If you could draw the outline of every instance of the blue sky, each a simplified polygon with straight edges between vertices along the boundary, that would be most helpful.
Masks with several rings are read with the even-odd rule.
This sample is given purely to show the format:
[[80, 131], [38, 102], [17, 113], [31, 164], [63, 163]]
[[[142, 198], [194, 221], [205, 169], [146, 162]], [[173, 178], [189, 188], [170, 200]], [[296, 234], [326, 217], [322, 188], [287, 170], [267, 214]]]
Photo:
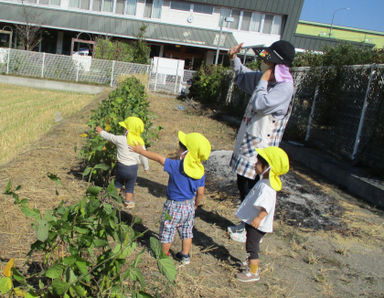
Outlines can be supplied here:
[[331, 24], [333, 14], [337, 8], [350, 8], [350, 10], [338, 10], [335, 14], [333, 25], [338, 25], [384, 32], [384, 0], [305, 0], [300, 18], [302, 20]]

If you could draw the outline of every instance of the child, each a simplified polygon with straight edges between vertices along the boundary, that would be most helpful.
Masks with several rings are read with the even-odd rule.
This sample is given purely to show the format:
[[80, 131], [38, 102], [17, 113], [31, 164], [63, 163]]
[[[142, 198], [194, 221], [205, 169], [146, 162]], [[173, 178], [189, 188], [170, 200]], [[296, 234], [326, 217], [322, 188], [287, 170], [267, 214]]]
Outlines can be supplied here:
[[154, 152], [146, 151], [140, 146], [129, 146], [133, 151], [143, 155], [150, 159], [158, 162], [164, 166], [164, 170], [169, 174], [169, 178], [167, 188], [167, 200], [164, 205], [159, 234], [163, 252], [168, 255], [173, 241], [176, 230], [177, 230], [182, 241], [182, 250], [175, 255], [184, 264], [190, 264], [190, 250], [193, 236], [192, 232], [194, 221], [195, 210], [201, 202], [204, 193], [205, 183], [204, 167], [201, 162], [207, 160], [211, 150], [211, 146], [208, 140], [202, 135], [198, 133], [192, 133], [186, 134], [180, 131], [178, 133], [179, 143], [178, 160], [173, 160], [162, 156]]
[[240, 218], [245, 224], [246, 234], [246, 250], [249, 255], [248, 260], [242, 264], [247, 267], [244, 271], [236, 274], [236, 278], [242, 282], [251, 282], [260, 280], [258, 264], [259, 265], [258, 255], [259, 249], [259, 242], [265, 234], [273, 231], [273, 221], [276, 199], [276, 192], [281, 190], [282, 183], [278, 176], [287, 173], [289, 169], [289, 160], [287, 154], [280, 148], [272, 146], [262, 149], [256, 148], [258, 155], [255, 167], [256, 172], [261, 178], [248, 194], [236, 212], [236, 216]]
[[140, 162], [142, 163], [145, 171], [149, 170], [148, 161], [146, 158], [136, 153], [129, 150], [128, 145], [140, 144], [141, 148], [145, 150], [143, 138], [140, 136], [144, 129], [144, 124], [142, 120], [136, 117], [129, 117], [118, 124], [125, 128], [124, 135], [114, 135], [105, 131], [99, 126], [96, 127], [96, 132], [103, 138], [114, 143], [117, 147], [117, 158], [118, 162], [117, 167], [117, 172], [115, 180], [115, 186], [118, 190], [120, 192], [124, 184], [125, 188], [125, 198], [124, 203], [125, 207], [130, 209], [135, 207], [135, 203], [133, 201], [133, 196], [134, 188], [137, 176], [138, 166]]

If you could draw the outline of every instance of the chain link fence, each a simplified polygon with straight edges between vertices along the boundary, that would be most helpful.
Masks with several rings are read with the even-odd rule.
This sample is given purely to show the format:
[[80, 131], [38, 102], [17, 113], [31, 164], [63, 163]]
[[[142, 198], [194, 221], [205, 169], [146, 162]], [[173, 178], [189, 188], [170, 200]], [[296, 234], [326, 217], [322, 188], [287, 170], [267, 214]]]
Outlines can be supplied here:
[[[317, 73], [306, 67], [292, 69], [295, 83], [295, 100], [292, 115], [286, 129], [285, 137], [301, 143], [305, 143], [336, 155], [360, 162], [365, 165], [384, 170], [384, 69], [384, 65], [364, 65], [344, 67], [342, 71], [337, 72], [331, 67], [318, 68]], [[95, 59], [88, 56], [68, 56], [4, 48], [0, 48], [0, 73], [57, 80], [102, 84], [114, 86], [119, 76], [129, 74], [148, 74], [148, 90], [176, 95], [187, 91], [195, 71], [185, 70], [182, 75], [166, 75], [157, 73], [150, 65]], [[227, 105], [235, 107], [241, 113], [249, 98], [234, 87], [229, 89], [226, 100]]]
[[360, 66], [348, 66], [337, 72], [334, 68], [330, 67], [319, 68], [316, 75], [308, 68], [296, 68], [292, 70], [295, 81], [295, 101], [292, 114], [287, 126], [285, 136], [290, 139], [301, 143], [305, 143], [338, 156], [359, 162], [364, 165], [379, 169], [384, 169], [384, 81], [383, 77], [384, 65], [364, 65]]
[[13, 49], [0, 48], [0, 73], [15, 75], [35, 77], [47, 79], [101, 84], [115, 86], [117, 79], [120, 75], [131, 74], [145, 74], [149, 72], [149, 65], [131, 63], [98, 59], [95, 59], [89, 56], [83, 56], [77, 55], [69, 56], [37, 52]]

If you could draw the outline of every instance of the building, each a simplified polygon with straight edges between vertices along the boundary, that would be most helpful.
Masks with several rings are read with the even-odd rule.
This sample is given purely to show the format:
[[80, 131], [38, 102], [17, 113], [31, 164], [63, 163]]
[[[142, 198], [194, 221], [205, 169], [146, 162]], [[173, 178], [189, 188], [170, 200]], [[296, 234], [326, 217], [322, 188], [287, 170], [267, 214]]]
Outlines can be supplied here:
[[222, 60], [223, 55], [229, 48], [238, 43], [245, 42], [245, 46], [268, 45], [279, 39], [292, 40], [294, 35], [304, 0], [182, 0], [175, 1], [159, 0], [0, 0], [0, 46], [6, 46], [12, 37], [12, 47], [17, 47], [18, 32], [14, 26], [26, 25], [44, 28], [45, 32], [37, 49], [44, 52], [70, 55], [81, 50], [86, 53], [88, 48], [92, 54], [92, 43], [98, 36], [107, 36], [112, 38], [134, 40], [137, 35], [141, 26], [146, 25], [144, 37], [151, 47], [151, 57], [157, 56], [181, 59], [185, 60], [186, 68], [195, 69], [202, 63], [211, 64], [215, 62], [217, 49], [220, 49], [219, 64]]
[[351, 41], [359, 43], [374, 44], [375, 48], [384, 48], [384, 32], [373, 31], [349, 27], [332, 25], [332, 26], [328, 24], [312, 22], [301, 20], [299, 20], [296, 31], [299, 34], [315, 36], [323, 38], [330, 38], [337, 39], [345, 41]]

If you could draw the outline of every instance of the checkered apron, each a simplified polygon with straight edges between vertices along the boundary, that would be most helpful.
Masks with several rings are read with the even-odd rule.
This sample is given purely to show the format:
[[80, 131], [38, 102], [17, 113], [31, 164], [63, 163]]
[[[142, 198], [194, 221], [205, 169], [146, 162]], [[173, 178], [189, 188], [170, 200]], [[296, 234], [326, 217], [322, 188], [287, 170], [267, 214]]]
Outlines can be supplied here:
[[251, 99], [248, 104], [237, 135], [235, 147], [230, 163], [232, 170], [236, 173], [244, 177], [251, 179], [255, 179], [256, 175], [255, 167], [257, 160], [257, 153], [255, 148], [263, 148], [271, 146], [279, 146], [281, 140], [283, 136], [285, 128], [291, 114], [293, 103], [292, 99], [285, 116], [281, 119], [277, 119], [270, 115], [261, 115], [263, 114], [253, 112], [253, 102]]

